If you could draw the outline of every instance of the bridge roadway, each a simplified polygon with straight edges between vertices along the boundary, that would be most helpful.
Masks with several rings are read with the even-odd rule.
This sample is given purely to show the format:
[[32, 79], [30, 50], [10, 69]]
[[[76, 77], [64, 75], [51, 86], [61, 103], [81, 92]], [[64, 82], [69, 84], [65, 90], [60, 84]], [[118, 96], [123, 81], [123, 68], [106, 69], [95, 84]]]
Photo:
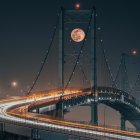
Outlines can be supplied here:
[[[109, 87], [99, 87], [98, 90], [98, 102], [101, 103], [105, 104], [113, 108], [121, 113], [125, 118], [125, 120], [127, 120], [131, 122], [136, 128], [139, 132], [140, 130], [140, 106], [135, 98], [124, 91]], [[64, 102], [63, 100], [64, 109], [68, 109], [74, 106], [88, 104], [90, 104], [92, 100], [93, 102], [93, 96], [91, 94], [90, 89], [86, 89], [79, 91], [76, 92], [78, 93], [72, 94], [74, 93], [70, 94], [64, 96]], [[44, 110], [48, 112], [56, 109], [57, 104], [59, 104], [58, 100], [60, 99], [58, 98], [54, 98], [56, 99], [46, 100], [42, 100], [32, 104], [29, 106], [29, 110], [31, 111], [36, 108], [38, 108], [49, 107]], [[58, 92], [61, 93], [61, 92], [62, 91]]]
[[[28, 107], [32, 110], [34, 106], [35, 108], [43, 104], [43, 106], [50, 105], [48, 106], [53, 105], [53, 106], [58, 103], [63, 92], [55, 90], [57, 91], [47, 92], [38, 93], [37, 95], [31, 95], [27, 97], [19, 97], [16, 99], [7, 99], [0, 101], [0, 117], [2, 121], [7, 123], [7, 122], [20, 125], [41, 129], [48, 131], [55, 131], [63, 134], [65, 131], [65, 134], [70, 135], [74, 135], [81, 137], [85, 137], [89, 139], [101, 139], [105, 137], [109, 139], [133, 140], [140, 140], [140, 133], [136, 132], [131, 132], [118, 130], [107, 128], [76, 123], [69, 122], [62, 120], [57, 120], [48, 116], [34, 113], [28, 112]], [[102, 100], [107, 105], [106, 101], [110, 98], [110, 103], [108, 104], [111, 104], [116, 101], [122, 103], [127, 106], [130, 106], [130, 110], [132, 110], [138, 113], [135, 114], [140, 114], [140, 109], [137, 104], [133, 101], [135, 100], [132, 96], [128, 96], [128, 94], [119, 90], [116, 90], [112, 88], [99, 88], [98, 91], [99, 95], [104, 95], [98, 97], [100, 103]], [[84, 99], [84, 103], [90, 103], [93, 98], [92, 99], [93, 96], [89, 90], [90, 89], [85, 89], [83, 90], [75, 90], [65, 91], [64, 96], [64, 104], [65, 108], [72, 107], [72, 103], [74, 106], [76, 103], [76, 98]], [[113, 96], [108, 97], [109, 93], [112, 95], [113, 91], [116, 95], [113, 99]], [[79, 101], [77, 105], [79, 105], [83, 104], [82, 100], [80, 101]], [[75, 100], [75, 102], [72, 102], [72, 100]], [[121, 95], [120, 97], [117, 95]], [[115, 92], [118, 91], [119, 93]], [[113, 100], [116, 99], [115, 101]], [[54, 109], [53, 107], [51, 108]]]

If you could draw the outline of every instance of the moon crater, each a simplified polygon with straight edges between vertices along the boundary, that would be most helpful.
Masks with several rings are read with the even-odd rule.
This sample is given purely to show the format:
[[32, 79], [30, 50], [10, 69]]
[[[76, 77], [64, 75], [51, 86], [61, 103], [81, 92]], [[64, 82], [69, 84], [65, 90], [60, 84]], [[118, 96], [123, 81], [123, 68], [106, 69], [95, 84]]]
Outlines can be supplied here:
[[73, 41], [78, 42], [79, 42], [83, 41], [85, 37], [85, 33], [82, 29], [78, 28], [74, 29], [73, 29], [71, 33], [71, 37]]

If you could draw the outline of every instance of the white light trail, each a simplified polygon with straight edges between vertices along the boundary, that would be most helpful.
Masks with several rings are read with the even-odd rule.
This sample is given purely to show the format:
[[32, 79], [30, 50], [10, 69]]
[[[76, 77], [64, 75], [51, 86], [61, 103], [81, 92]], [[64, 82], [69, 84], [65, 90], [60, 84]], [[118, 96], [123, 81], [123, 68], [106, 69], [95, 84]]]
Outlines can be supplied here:
[[[26, 124], [33, 125], [37, 125], [41, 127], [45, 127], [56, 128], [62, 130], [63, 133], [64, 130], [69, 131], [73, 131], [77, 132], [86, 133], [87, 135], [89, 134], [103, 136], [111, 138], [115, 138], [123, 140], [139, 140], [139, 138], [134, 138], [127, 136], [123, 136], [118, 134], [114, 134], [106, 132], [101, 132], [93, 130], [90, 130], [82, 128], [77, 128], [69, 126], [63, 126], [63, 124], [61, 125], [53, 124], [45, 122], [41, 122], [40, 120], [37, 122], [36, 122], [32, 120], [26, 120], [24, 119], [26, 118], [21, 118], [17, 117], [7, 114], [7, 109], [11, 107], [16, 105], [20, 105], [26, 103], [30, 103], [35, 100], [33, 99], [29, 99], [27, 100], [23, 99], [25, 100], [13, 101], [5, 103], [1, 103], [0, 106], [0, 117], [3, 119], [9, 120], [10, 121], [17, 122], [25, 124], [25, 120], [26, 121]], [[60, 94], [53, 96], [48, 96], [44, 97], [36, 98], [36, 101], [47, 99], [50, 99], [55, 97], [59, 97], [62, 95]]]

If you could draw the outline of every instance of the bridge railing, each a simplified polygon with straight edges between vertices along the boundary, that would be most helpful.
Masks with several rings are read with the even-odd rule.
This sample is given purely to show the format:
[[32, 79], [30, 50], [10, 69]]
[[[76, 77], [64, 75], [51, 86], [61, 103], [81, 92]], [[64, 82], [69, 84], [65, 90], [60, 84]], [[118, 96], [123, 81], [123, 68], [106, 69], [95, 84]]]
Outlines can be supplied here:
[[[26, 137], [34, 138], [33, 135], [36, 136], [36, 139], [40, 138], [40, 133], [39, 133], [41, 130], [49, 132], [54, 134], [55, 133], [59, 133], [65, 135], [63, 136], [72, 137], [70, 136], [77, 138], [81, 137], [79, 138], [94, 139], [92, 138], [97, 139], [95, 138], [100, 139], [107, 137], [109, 136], [103, 135], [99, 135], [95, 133], [91, 134], [89, 134], [83, 131], [82, 132], [73, 130], [73, 129], [70, 130], [65, 128], [64, 126], [63, 129], [59, 129], [55, 127], [51, 127], [46, 125], [42, 126], [39, 125], [39, 121], [35, 120], [34, 123], [35, 124], [30, 124], [26, 123], [27, 120], [31, 120], [29, 119], [28, 119], [24, 122], [20, 121], [18, 122], [0, 119], [0, 122], [3, 126], [3, 135], [6, 131], [5, 126], [5, 124], [8, 124], [22, 127], [23, 125], [24, 129], [26, 127], [31, 130], [30, 134], [31, 132], [31, 134], [27, 136], [26, 134]], [[31, 131], [33, 130], [37, 130], [35, 131]], [[80, 130], [80, 127], [79, 128]], [[98, 129], [97, 130], [98, 132]], [[37, 134], [34, 134], [35, 133]]]
[[[119, 126], [114, 126], [116, 125], [112, 126], [114, 125], [110, 126], [112, 125], [106, 125], [99, 123], [98, 126], [106, 128], [109, 128], [117, 130], [121, 130], [121, 127]], [[79, 121], [65, 120], [69, 122], [70, 122], [84, 124], [93, 126], [92, 125], [90, 121]], [[138, 131], [134, 128], [132, 128], [126, 127], [125, 130], [128, 131], [132, 132], [136, 132]]]
[[116, 93], [117, 93], [121, 96], [122, 95], [132, 104], [140, 108], [140, 101], [130, 94], [126, 92], [119, 89], [118, 89], [111, 87], [98, 87], [98, 91], [101, 92], [105, 91], [106, 92], [111, 92], [115, 94]]

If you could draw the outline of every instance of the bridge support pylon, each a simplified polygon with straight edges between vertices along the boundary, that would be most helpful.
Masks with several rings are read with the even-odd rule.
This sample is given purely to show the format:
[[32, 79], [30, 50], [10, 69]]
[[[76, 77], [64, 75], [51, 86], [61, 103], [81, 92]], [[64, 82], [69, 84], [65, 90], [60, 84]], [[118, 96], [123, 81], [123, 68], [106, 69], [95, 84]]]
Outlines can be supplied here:
[[40, 114], [38, 113], [40, 113], [40, 109], [38, 108], [36, 108], [36, 113]]
[[120, 119], [122, 120], [120, 120], [121, 122], [120, 126], [121, 124], [121, 130], [125, 130], [126, 129], [125, 124], [126, 120], [124, 116], [122, 114]]
[[60, 100], [56, 105], [56, 110], [54, 114], [54, 117], [60, 119], [64, 119], [63, 105], [63, 100]]
[[90, 78], [91, 82], [91, 91], [92, 93], [91, 98], [94, 100], [92, 101], [91, 102], [91, 121], [92, 125], [98, 125], [98, 99], [97, 84], [97, 55], [96, 40], [96, 10], [94, 6], [94, 18], [93, 16], [94, 22], [94, 26], [91, 27], [91, 80]]
[[98, 106], [97, 102], [91, 102], [91, 124], [94, 125], [98, 125]]
[[63, 114], [64, 116], [63, 111], [63, 102], [64, 86], [64, 13], [65, 11], [63, 7], [61, 7], [61, 11], [59, 19], [59, 88], [63, 89], [62, 90], [62, 95], [60, 101], [57, 105], [56, 110], [56, 117], [62, 118], [64, 117]]

